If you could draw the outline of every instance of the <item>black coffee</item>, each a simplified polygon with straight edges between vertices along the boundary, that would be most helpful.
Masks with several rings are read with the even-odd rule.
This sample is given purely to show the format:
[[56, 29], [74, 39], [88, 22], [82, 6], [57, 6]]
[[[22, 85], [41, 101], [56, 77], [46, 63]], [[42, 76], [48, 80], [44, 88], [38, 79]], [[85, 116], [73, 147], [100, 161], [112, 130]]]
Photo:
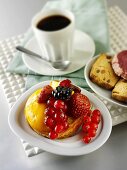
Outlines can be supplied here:
[[71, 21], [67, 18], [63, 16], [59, 15], [52, 15], [54, 16], [50, 16], [45, 18], [38, 22], [40, 23], [37, 24], [37, 28], [41, 29], [39, 30], [50, 31], [56, 31], [64, 28], [69, 25]]

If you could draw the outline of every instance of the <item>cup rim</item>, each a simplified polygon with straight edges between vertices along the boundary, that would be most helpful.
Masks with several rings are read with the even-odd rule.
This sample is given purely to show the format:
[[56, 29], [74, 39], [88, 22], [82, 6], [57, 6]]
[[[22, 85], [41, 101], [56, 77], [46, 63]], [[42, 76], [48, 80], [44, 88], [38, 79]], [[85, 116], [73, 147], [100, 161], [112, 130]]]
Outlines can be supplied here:
[[[38, 31], [42, 33], [43, 33], [47, 34], [45, 33], [51, 34], [61, 32], [66, 29], [67, 29], [73, 25], [75, 21], [75, 19], [74, 15], [71, 11], [62, 9], [58, 10], [60, 9], [51, 9], [49, 10], [45, 10], [38, 12], [32, 19], [32, 23], [31, 21], [32, 28], [37, 30]], [[63, 28], [55, 31], [48, 31], [42, 30], [38, 28], [37, 29], [37, 24], [41, 19], [46, 17], [47, 16], [51, 16], [56, 14], [58, 14], [66, 17], [70, 19], [71, 20], [70, 24]], [[42, 16], [43, 14], [43, 18]]]

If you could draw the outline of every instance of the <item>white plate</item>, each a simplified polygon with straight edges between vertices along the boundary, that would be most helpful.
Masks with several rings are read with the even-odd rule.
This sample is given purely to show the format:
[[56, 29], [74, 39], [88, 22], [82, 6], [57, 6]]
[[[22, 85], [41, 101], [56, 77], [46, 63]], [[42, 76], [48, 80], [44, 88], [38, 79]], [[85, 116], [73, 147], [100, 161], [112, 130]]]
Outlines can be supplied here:
[[[52, 75], [50, 76], [59, 75], [64, 75], [75, 71], [78, 70], [84, 66], [90, 58], [92, 58], [95, 52], [95, 46], [94, 42], [90, 36], [83, 32], [78, 30], [75, 31], [74, 42], [74, 54], [70, 59], [72, 63], [70, 65], [66, 70], [62, 71], [54, 69], [51, 65], [43, 61], [42, 60], [35, 57], [31, 57], [27, 55], [23, 54], [22, 55], [23, 60], [26, 66], [31, 70], [39, 74], [44, 75]], [[36, 37], [31, 38], [25, 46], [25, 47], [41, 55], [41, 52], [37, 42], [35, 38]]]
[[51, 140], [46, 138], [39, 135], [33, 131], [25, 120], [24, 111], [25, 104], [29, 96], [36, 90], [48, 84], [49, 84], [50, 81], [46, 81], [36, 85], [31, 88], [21, 96], [15, 104], [10, 111], [8, 119], [10, 127], [12, 130], [18, 137], [23, 139], [33, 146], [37, 146], [43, 150], [56, 154], [61, 155], [71, 156], [82, 155], [92, 152], [102, 146], [107, 140], [108, 139], [111, 132], [112, 126], [112, 122], [110, 114], [108, 110], [104, 104], [95, 96], [89, 92], [85, 90], [82, 89], [82, 93], [86, 95], [90, 100], [94, 107], [99, 109], [101, 111], [102, 115], [101, 123], [100, 123], [98, 132], [96, 136], [92, 142], [88, 144], [84, 144], [81, 140], [81, 136], [80, 132], [76, 135], [75, 136], [60, 140]]
[[[111, 93], [111, 91], [103, 88], [92, 82], [89, 77], [90, 71], [92, 67], [93, 63], [94, 63], [98, 56], [97, 56], [93, 58], [86, 64], [84, 71], [84, 74], [86, 81], [92, 90], [97, 94], [103, 98], [114, 104], [124, 107], [126, 107], [127, 109], [127, 104], [125, 103], [120, 102], [112, 98]], [[112, 56], [111, 54], [110, 56]]]

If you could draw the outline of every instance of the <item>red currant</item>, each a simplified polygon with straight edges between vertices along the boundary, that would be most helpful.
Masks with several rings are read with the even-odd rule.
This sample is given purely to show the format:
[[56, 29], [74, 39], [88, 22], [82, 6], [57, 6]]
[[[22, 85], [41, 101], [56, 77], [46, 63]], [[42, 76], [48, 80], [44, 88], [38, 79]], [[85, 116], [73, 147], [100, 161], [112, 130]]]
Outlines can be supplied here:
[[90, 126], [92, 129], [97, 130], [98, 126], [98, 124], [96, 123], [91, 123]]
[[64, 121], [67, 122], [68, 118], [68, 117], [65, 113], [64, 117]]
[[62, 110], [60, 110], [56, 112], [54, 116], [54, 118], [56, 122], [60, 122], [65, 120], [65, 115]]
[[94, 123], [95, 123], [99, 124], [100, 120], [100, 116], [96, 115], [94, 115], [91, 117], [91, 121]]
[[83, 123], [82, 129], [86, 134], [90, 128], [90, 123], [85, 123], [84, 125]]
[[57, 124], [54, 129], [55, 132], [58, 133], [62, 132], [64, 130], [64, 126], [61, 124]]
[[56, 132], [52, 131], [49, 133], [49, 138], [52, 139], [52, 140], [57, 138], [58, 136], [58, 134]]
[[53, 117], [55, 113], [55, 109], [53, 107], [49, 107], [45, 109], [45, 113], [48, 117], [49, 116]]
[[65, 130], [68, 129], [69, 125], [67, 121], [66, 121], [62, 123], [64, 127]]
[[91, 127], [88, 131], [89, 136], [91, 137], [95, 137], [96, 133], [96, 130], [92, 128]]
[[54, 128], [55, 124], [54, 120], [50, 117], [46, 117], [45, 122], [46, 126], [47, 126], [52, 129]]
[[54, 104], [54, 106], [57, 110], [61, 110], [60, 109], [64, 111], [62, 112], [66, 112], [67, 110], [67, 106], [64, 101], [60, 100], [56, 100]]
[[50, 106], [54, 106], [55, 98], [51, 97], [52, 98], [49, 98], [48, 102], [47, 100], [47, 105]]
[[91, 118], [88, 116], [84, 116], [83, 119], [84, 123], [88, 122], [89, 124], [91, 122]]
[[87, 144], [91, 141], [91, 137], [87, 135], [83, 137], [83, 142]]
[[96, 115], [101, 116], [101, 112], [97, 109], [95, 109], [92, 113], [92, 115]]

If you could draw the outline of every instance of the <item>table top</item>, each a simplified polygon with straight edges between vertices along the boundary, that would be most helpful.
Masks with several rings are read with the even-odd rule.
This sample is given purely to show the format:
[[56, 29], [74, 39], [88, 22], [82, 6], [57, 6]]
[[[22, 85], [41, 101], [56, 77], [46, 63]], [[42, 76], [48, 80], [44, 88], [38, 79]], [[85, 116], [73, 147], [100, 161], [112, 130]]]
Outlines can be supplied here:
[[[109, 139], [101, 148], [94, 152], [87, 155], [75, 157], [66, 157], [54, 155], [49, 153], [45, 152], [39, 155], [29, 158], [25, 154], [24, 150], [19, 139], [12, 133], [8, 125], [8, 116], [9, 108], [2, 89], [0, 84], [0, 147], [0, 169], [3, 170], [25, 170], [29, 169], [33, 170], [41, 168], [41, 169], [48, 170], [52, 169], [59, 170], [71, 169], [76, 170], [93, 170], [91, 169], [98, 170], [108, 170], [106, 169], [113, 170], [122, 170], [126, 169], [127, 165], [127, 146], [126, 148], [127, 142], [127, 122], [121, 124], [114, 127], [113, 128], [111, 135]], [[0, 0], [0, 18], [1, 22], [0, 31], [0, 40], [7, 38], [11, 36], [20, 34], [26, 31], [30, 24], [30, 21], [33, 15], [40, 10], [47, 0], [29, 0], [25, 1], [25, 0], [20, 1], [14, 0], [10, 2], [9, 0]], [[124, 11], [126, 5], [124, 4], [126, 0], [121, 0], [119, 5], [124, 5], [120, 6]], [[109, 5], [113, 5], [113, 2], [118, 2], [113, 0]]]

